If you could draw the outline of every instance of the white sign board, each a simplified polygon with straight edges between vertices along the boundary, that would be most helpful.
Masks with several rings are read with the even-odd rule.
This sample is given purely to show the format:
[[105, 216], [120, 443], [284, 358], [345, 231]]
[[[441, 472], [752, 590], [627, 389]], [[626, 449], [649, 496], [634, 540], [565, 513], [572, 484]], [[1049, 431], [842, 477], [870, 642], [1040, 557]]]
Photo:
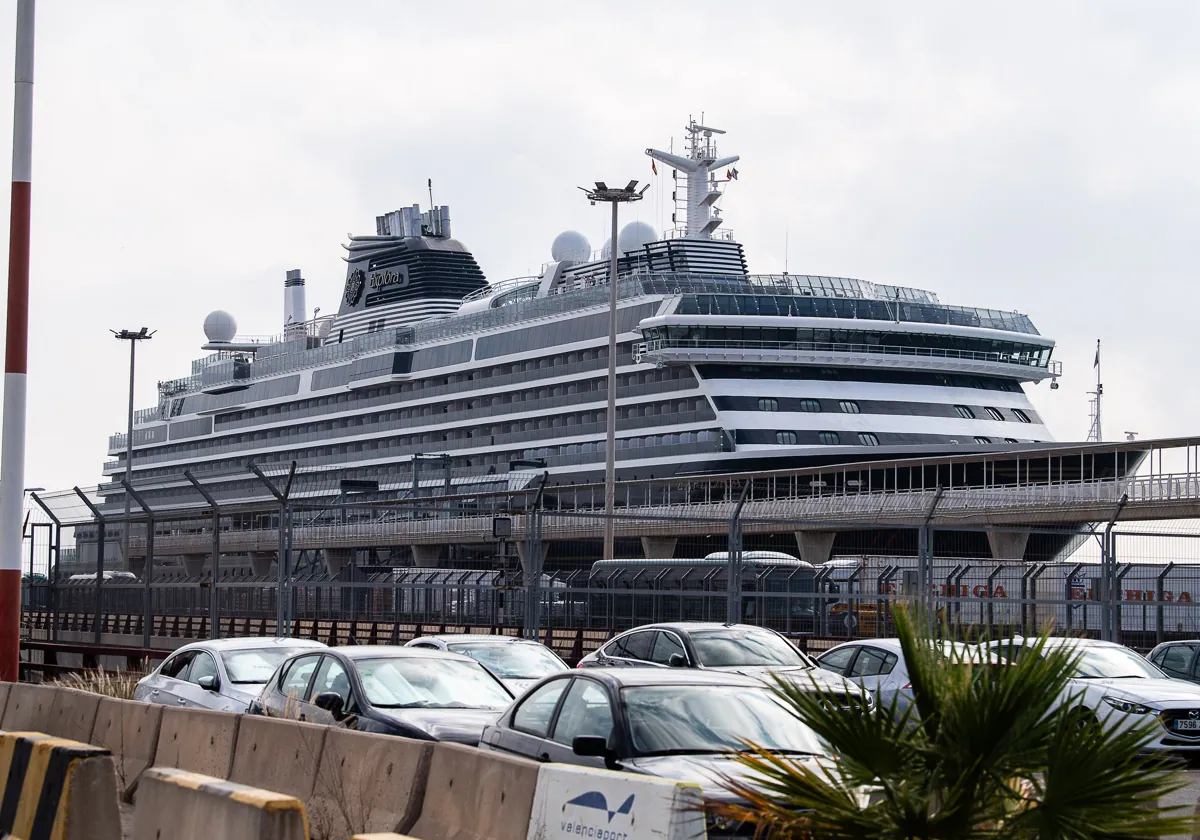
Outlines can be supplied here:
[[548, 763], [540, 769], [531, 816], [527, 840], [705, 840], [706, 834], [702, 792], [698, 785], [637, 774]]

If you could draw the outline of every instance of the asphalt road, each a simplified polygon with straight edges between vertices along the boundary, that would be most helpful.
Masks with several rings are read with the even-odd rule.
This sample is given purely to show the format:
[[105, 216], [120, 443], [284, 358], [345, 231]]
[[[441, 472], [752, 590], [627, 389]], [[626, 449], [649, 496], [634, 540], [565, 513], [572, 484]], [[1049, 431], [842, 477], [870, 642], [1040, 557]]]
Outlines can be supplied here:
[[[1200, 762], [1193, 761], [1182, 771], [1188, 781], [1188, 786], [1173, 794], [1162, 804], [1181, 807], [1185, 809], [1179, 813], [1188, 814], [1193, 813], [1200, 798]], [[1181, 835], [1178, 837], [1187, 837], [1187, 835]], [[1197, 833], [1196, 837], [1200, 837]]]

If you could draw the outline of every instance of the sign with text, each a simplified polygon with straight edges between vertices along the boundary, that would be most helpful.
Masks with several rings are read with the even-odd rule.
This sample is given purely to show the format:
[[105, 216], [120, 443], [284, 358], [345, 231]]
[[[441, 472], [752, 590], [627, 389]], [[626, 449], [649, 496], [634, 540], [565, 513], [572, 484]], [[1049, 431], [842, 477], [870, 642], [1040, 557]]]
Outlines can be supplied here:
[[548, 763], [540, 769], [529, 826], [528, 840], [680, 840], [704, 840], [706, 833], [702, 794], [699, 786], [644, 775]]

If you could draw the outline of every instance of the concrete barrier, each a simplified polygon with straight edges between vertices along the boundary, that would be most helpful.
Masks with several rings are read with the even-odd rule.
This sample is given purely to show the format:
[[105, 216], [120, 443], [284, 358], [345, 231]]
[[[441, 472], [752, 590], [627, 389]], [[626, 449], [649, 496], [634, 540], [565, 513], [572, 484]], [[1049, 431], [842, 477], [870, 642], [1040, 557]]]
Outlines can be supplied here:
[[0, 720], [2, 720], [9, 696], [13, 683], [5, 682], [0, 681]]
[[229, 781], [260, 787], [297, 797], [307, 803], [312, 796], [328, 727], [284, 719], [253, 715], [243, 715], [240, 722]]
[[527, 840], [655, 840], [705, 840], [706, 830], [702, 792], [698, 785], [635, 774], [557, 764], [542, 765], [527, 831]]
[[120, 795], [123, 801], [130, 801], [142, 773], [153, 764], [155, 756], [164, 706], [110, 698], [100, 698], [91, 743], [108, 749], [112, 752]]
[[55, 686], [52, 690], [54, 695], [49, 713], [49, 720], [44, 731], [55, 736], [85, 743], [90, 743], [101, 696], [95, 693]]
[[146, 771], [139, 786], [138, 803], [133, 822], [132, 840], [268, 840], [308, 840], [307, 821], [303, 803], [297, 798], [182, 770], [155, 767]]
[[414, 840], [414, 838], [404, 835], [393, 833], [385, 832], [383, 833], [377, 833], [357, 834], [352, 836], [351, 840]]
[[421, 813], [434, 743], [330, 728], [327, 734], [312, 796], [308, 801], [310, 821], [317, 836], [346, 837], [356, 832], [409, 831]]
[[49, 731], [51, 722], [51, 711], [57, 690], [48, 686], [21, 683], [11, 684], [3, 718], [0, 721], [0, 729], [11, 731], [30, 731], [45, 732]]
[[87, 744], [33, 732], [0, 732], [0, 778], [5, 779], [3, 799], [0, 805], [0, 836], [36, 840], [118, 840], [121, 833], [113, 759], [107, 750]]
[[533, 761], [453, 744], [438, 743], [434, 746], [420, 816], [409, 832], [423, 840], [527, 840], [530, 818], [541, 765]]
[[231, 770], [241, 715], [205, 710], [164, 707], [153, 766], [180, 769], [227, 780]]

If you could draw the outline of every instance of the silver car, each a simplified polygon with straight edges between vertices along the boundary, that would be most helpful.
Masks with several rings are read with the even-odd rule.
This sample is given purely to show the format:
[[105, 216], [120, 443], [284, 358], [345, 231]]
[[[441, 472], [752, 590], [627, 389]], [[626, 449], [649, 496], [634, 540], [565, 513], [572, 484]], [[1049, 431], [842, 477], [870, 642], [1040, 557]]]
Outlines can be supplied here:
[[418, 638], [408, 642], [406, 646], [447, 651], [468, 656], [482, 664], [506, 685], [514, 695], [519, 696], [529, 687], [546, 676], [569, 670], [569, 666], [549, 648], [535, 641], [496, 635], [438, 635]]
[[188, 708], [198, 708], [244, 713], [280, 663], [290, 656], [305, 649], [322, 649], [327, 646], [319, 642], [285, 638], [249, 637], [195, 642], [179, 648], [136, 685], [134, 700]]

